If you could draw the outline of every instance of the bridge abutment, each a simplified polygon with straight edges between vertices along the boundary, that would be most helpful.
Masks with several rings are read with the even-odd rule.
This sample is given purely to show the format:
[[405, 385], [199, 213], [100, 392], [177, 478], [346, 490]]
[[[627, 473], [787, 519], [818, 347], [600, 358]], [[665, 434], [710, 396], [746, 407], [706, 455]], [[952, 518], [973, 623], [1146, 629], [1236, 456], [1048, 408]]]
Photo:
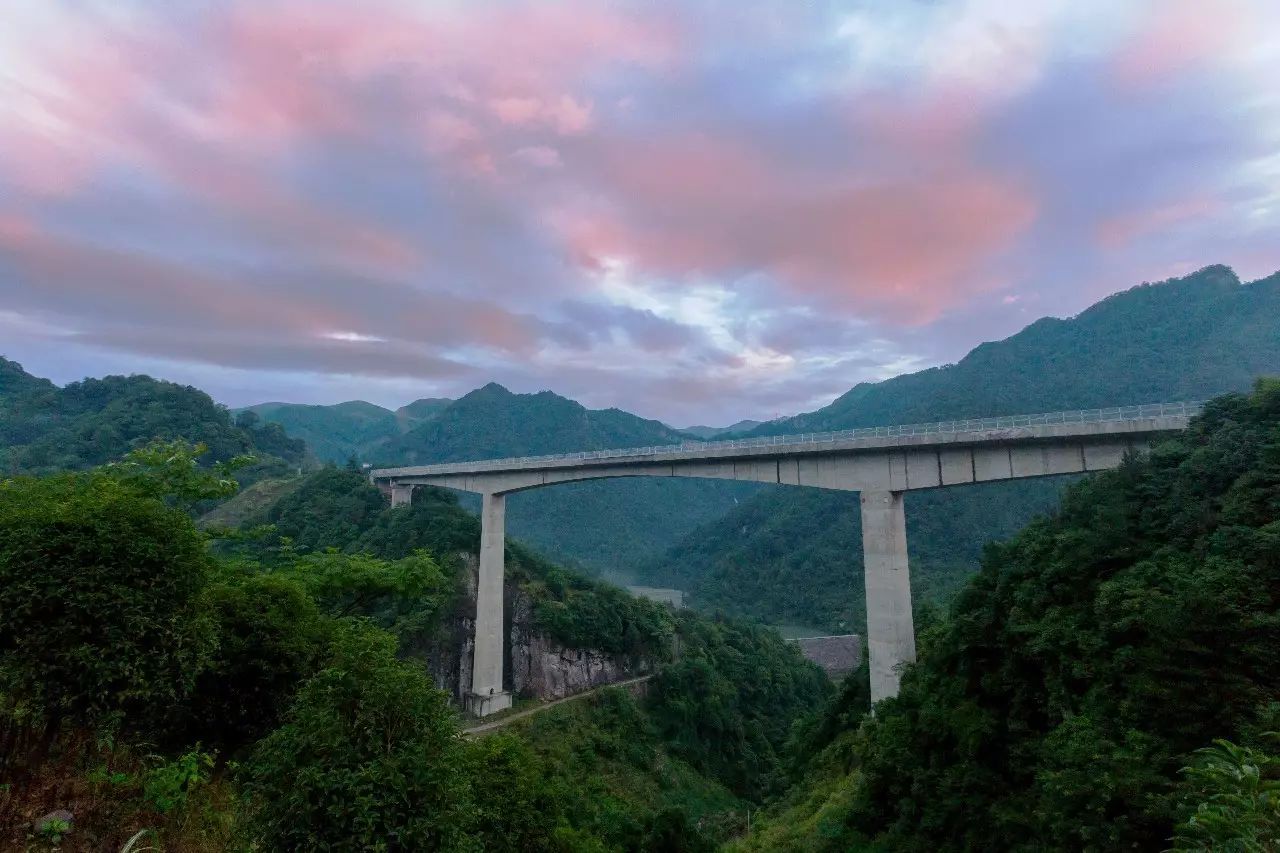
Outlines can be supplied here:
[[900, 491], [863, 491], [860, 495], [867, 621], [867, 642], [870, 671], [870, 693], [872, 702], [898, 694], [901, 666], [915, 660], [916, 653], [905, 521], [904, 493]]
[[505, 494], [484, 493], [482, 499], [481, 522], [481, 542], [476, 599], [475, 635], [472, 674], [472, 689], [466, 699], [467, 709], [478, 717], [487, 716], [510, 707], [512, 703], [511, 693], [504, 690], [504, 619], [503, 608], [505, 561]]
[[402, 506], [406, 506], [411, 504], [414, 485], [409, 485], [391, 484], [390, 503], [392, 509]]

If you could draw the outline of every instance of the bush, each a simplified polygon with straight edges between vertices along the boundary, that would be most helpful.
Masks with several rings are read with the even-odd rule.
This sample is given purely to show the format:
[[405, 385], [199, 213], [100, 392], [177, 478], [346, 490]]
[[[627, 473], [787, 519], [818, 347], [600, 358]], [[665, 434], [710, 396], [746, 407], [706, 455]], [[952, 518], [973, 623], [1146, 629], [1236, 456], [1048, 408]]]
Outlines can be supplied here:
[[61, 722], [90, 727], [108, 726], [122, 720], [137, 725], [166, 711], [167, 706], [186, 695], [213, 642], [209, 625], [199, 608], [199, 595], [210, 570], [203, 539], [186, 515], [105, 475], [91, 474], [36, 480], [23, 478], [0, 483], [0, 700], [18, 722], [43, 722], [51, 734]]
[[285, 577], [230, 570], [206, 591], [205, 599], [218, 641], [206, 667], [199, 674], [175, 732], [181, 745], [199, 739], [225, 753], [232, 753], [262, 737], [277, 726], [302, 682], [319, 669], [331, 625], [298, 582]]
[[344, 622], [336, 629], [330, 663], [302, 687], [283, 725], [260, 743], [244, 767], [244, 783], [256, 836], [266, 850], [456, 850], [464, 848], [468, 811], [468, 794], [462, 750], [444, 694], [434, 688], [420, 668], [396, 659], [394, 637], [365, 623]]

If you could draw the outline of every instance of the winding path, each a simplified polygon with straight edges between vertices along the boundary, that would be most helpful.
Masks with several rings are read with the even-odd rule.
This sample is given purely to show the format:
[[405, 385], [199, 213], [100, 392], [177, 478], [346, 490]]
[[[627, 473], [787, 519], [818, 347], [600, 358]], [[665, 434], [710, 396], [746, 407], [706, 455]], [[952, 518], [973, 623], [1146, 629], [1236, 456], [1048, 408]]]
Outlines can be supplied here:
[[462, 730], [463, 735], [470, 737], [486, 735], [503, 727], [510, 723], [542, 712], [561, 704], [577, 700], [591, 695], [603, 690], [613, 688], [624, 688], [646, 682], [653, 677], [653, 673], [635, 678], [596, 687], [589, 690], [542, 704], [535, 707], [520, 711], [493, 721], [476, 725]]

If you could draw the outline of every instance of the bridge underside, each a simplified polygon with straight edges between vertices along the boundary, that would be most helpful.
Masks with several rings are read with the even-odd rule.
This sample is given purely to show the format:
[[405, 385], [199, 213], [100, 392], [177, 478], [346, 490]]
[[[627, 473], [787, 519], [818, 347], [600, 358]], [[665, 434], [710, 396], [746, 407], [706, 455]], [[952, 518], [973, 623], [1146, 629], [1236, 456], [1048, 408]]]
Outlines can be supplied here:
[[661, 462], [649, 461], [516, 471], [410, 475], [396, 476], [392, 486], [437, 486], [483, 494], [507, 493], [585, 480], [625, 477], [672, 477], [721, 479], [855, 491], [883, 490], [902, 491], [1011, 479], [1097, 471], [1116, 467], [1126, 452], [1146, 446], [1141, 438], [1102, 436], [1075, 439], [989, 445], [956, 446], [858, 452], [845, 451], [759, 458]]

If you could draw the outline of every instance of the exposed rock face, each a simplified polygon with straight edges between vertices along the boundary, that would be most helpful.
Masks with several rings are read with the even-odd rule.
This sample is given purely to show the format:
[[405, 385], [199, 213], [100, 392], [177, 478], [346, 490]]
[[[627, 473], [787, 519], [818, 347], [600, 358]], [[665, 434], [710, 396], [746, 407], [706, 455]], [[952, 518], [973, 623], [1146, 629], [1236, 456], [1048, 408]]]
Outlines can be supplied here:
[[862, 658], [862, 643], [860, 635], [838, 635], [796, 639], [792, 641], [797, 645], [805, 658], [818, 665], [834, 680], [839, 680], [860, 666]]
[[650, 668], [648, 661], [639, 661], [634, 664], [597, 651], [566, 648], [538, 632], [532, 614], [532, 602], [522, 594], [518, 594], [510, 636], [511, 640], [509, 677], [513, 691], [522, 696], [550, 699], [561, 698], [600, 686], [610, 684], [646, 673]]
[[[593, 650], [567, 648], [540, 633], [534, 617], [532, 600], [509, 577], [505, 589], [506, 652], [505, 687], [525, 698], [555, 699], [648, 673], [652, 670], [652, 662], [626, 660]], [[474, 616], [478, 561], [475, 555], [463, 555], [465, 587], [454, 612], [446, 618], [434, 642], [427, 648], [414, 650], [426, 658], [428, 668], [437, 686], [450, 694], [459, 704], [470, 687], [474, 642]]]

